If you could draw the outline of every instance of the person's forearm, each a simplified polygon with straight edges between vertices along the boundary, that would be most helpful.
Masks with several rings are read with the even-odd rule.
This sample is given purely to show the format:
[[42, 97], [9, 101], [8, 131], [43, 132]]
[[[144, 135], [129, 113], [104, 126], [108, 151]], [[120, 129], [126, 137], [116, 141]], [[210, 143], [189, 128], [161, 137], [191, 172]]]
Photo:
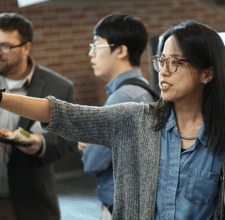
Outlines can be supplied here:
[[50, 103], [48, 99], [43, 99], [30, 97], [17, 95], [14, 95], [6, 93], [2, 93], [2, 99], [0, 104], [0, 108], [2, 108], [26, 118], [45, 123], [49, 123], [50, 122], [51, 112], [51, 108]]

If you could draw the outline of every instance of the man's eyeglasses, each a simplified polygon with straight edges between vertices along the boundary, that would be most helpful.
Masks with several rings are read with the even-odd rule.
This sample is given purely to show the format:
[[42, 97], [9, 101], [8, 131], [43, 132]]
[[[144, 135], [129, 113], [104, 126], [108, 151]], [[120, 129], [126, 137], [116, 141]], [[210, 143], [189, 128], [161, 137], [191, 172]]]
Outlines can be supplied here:
[[15, 48], [20, 47], [26, 44], [28, 42], [24, 42], [18, 45], [13, 46], [5, 45], [0, 45], [0, 51], [5, 54], [8, 54], [11, 50], [11, 49]]
[[95, 52], [95, 48], [98, 48], [96, 47], [101, 48], [114, 46], [114, 44], [110, 44], [106, 45], [108, 44], [102, 45], [97, 45], [93, 43], [88, 45], [90, 46], [90, 52]]
[[186, 59], [182, 59], [175, 57], [173, 57], [171, 56], [166, 59], [164, 59], [164, 58], [157, 55], [152, 57], [153, 65], [154, 69], [158, 72], [161, 71], [162, 67], [163, 67], [165, 62], [166, 62], [166, 65], [168, 72], [173, 73], [177, 71], [178, 65], [179, 64], [181, 64], [181, 62], [190, 62]]

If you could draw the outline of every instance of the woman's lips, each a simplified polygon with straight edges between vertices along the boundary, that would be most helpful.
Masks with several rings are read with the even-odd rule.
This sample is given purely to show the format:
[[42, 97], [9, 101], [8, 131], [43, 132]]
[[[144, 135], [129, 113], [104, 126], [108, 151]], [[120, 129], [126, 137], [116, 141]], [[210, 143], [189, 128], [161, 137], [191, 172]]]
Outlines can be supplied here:
[[160, 88], [161, 90], [165, 90], [169, 89], [172, 85], [166, 82], [161, 82], [160, 84]]

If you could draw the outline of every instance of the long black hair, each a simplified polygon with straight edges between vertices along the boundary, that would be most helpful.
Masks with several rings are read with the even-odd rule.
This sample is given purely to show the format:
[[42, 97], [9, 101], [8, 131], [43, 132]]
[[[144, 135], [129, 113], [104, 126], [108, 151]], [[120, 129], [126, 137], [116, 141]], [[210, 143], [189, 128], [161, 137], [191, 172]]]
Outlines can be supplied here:
[[[221, 38], [215, 30], [208, 26], [194, 21], [187, 21], [169, 29], [161, 36], [158, 48], [158, 55], [161, 55], [166, 41], [170, 36], [174, 36], [177, 40], [178, 44], [182, 51], [185, 58], [189, 60], [191, 65], [199, 70], [204, 70], [212, 68], [214, 72], [213, 80], [204, 86], [202, 98], [202, 113], [206, 128], [205, 133], [209, 138], [209, 147], [213, 153], [219, 152], [219, 149], [225, 150], [224, 143], [225, 145], [225, 51], [224, 44]], [[156, 123], [153, 128], [156, 130], [160, 130], [166, 123], [169, 117], [173, 103], [166, 101], [161, 98], [154, 109], [153, 114]]]

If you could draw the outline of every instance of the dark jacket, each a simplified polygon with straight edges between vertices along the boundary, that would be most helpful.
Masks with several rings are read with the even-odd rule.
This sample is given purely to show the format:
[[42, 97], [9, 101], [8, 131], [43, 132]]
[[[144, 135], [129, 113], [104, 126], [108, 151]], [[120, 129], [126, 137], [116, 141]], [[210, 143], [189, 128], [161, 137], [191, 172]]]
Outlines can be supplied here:
[[[60, 219], [60, 213], [54, 179], [54, 170], [52, 162], [61, 158], [68, 152], [73, 152], [77, 143], [68, 141], [52, 133], [44, 134], [46, 142], [46, 154], [41, 158], [23, 153], [23, 152], [13, 146], [8, 165], [8, 176], [10, 192], [11, 197], [15, 213], [17, 220], [56, 220]], [[50, 94], [69, 102], [73, 102], [74, 89], [71, 81], [48, 69], [38, 65], [36, 65], [33, 77], [28, 89], [28, 96], [43, 98]], [[18, 127], [21, 127], [29, 131], [29, 130], [35, 122], [21, 117], [19, 121]]]

